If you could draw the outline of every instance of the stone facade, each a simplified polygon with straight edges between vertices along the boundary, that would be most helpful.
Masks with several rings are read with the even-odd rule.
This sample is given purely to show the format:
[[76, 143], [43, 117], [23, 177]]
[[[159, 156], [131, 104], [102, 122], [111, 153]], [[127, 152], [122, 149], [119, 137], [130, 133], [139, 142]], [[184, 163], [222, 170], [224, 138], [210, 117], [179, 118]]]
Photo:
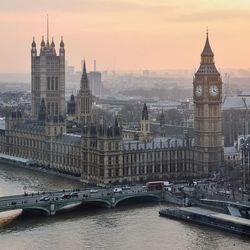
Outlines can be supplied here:
[[57, 55], [54, 42], [54, 40], [50, 44], [48, 38], [46, 45], [43, 38], [42, 40], [40, 49], [40, 53], [41, 54], [37, 55], [36, 43], [33, 39], [31, 51], [31, 80], [32, 102], [32, 117], [36, 118], [39, 112], [42, 99], [44, 99], [47, 109], [47, 113], [48, 117], [58, 116], [65, 117], [65, 53], [64, 44], [63, 40], [61, 40], [59, 52], [59, 55]]

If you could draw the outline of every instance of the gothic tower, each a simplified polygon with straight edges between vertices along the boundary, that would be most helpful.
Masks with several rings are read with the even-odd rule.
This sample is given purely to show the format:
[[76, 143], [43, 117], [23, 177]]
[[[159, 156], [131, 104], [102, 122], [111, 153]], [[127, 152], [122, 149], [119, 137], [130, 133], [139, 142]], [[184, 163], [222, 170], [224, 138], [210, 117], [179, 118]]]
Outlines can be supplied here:
[[220, 75], [215, 66], [214, 61], [214, 56], [209, 43], [208, 32], [207, 34], [205, 46], [201, 54], [201, 61], [200, 66], [193, 79], [193, 95], [195, 107], [194, 120], [194, 127], [195, 139], [194, 143], [195, 153], [195, 170], [198, 176], [207, 176], [212, 171], [217, 169], [223, 163], [223, 150], [222, 127], [222, 114], [221, 110], [222, 98], [222, 81]]
[[39, 56], [37, 53], [36, 44], [34, 39], [32, 43], [31, 56], [31, 79], [32, 101], [32, 118], [38, 118], [38, 116], [42, 99], [43, 99], [46, 107], [48, 119], [53, 119], [53, 117], [60, 117], [61, 121], [65, 119], [65, 55], [64, 44], [63, 40], [61, 40], [59, 52], [58, 56], [55, 49], [55, 44], [53, 40], [49, 43], [49, 39], [47, 36], [47, 40], [46, 45], [43, 37], [42, 39], [41, 46]]
[[141, 130], [143, 138], [141, 138], [145, 141], [148, 141], [149, 140], [151, 135], [150, 130], [150, 122], [149, 115], [146, 103], [145, 102], [143, 108], [142, 113], [141, 126]]
[[83, 71], [81, 79], [81, 84], [80, 89], [77, 96], [77, 117], [78, 121], [81, 125], [85, 125], [91, 122], [92, 114], [92, 95], [89, 86], [88, 76], [87, 76], [85, 60], [84, 59]]

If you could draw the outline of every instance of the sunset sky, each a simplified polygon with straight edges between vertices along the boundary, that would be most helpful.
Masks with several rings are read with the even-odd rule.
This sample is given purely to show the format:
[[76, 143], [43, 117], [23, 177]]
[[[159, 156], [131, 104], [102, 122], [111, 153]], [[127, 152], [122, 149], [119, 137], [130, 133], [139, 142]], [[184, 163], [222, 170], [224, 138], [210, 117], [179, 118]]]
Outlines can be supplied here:
[[39, 47], [42, 35], [46, 35], [46, 13], [49, 13], [50, 35], [54, 37], [57, 49], [62, 34], [64, 38], [67, 62], [79, 68], [81, 59], [85, 57], [87, 61], [87, 66], [92, 68], [93, 59], [97, 59], [97, 69], [102, 70], [133, 70], [150, 69], [154, 70], [171, 69], [193, 69], [198, 67], [200, 60], [200, 54], [205, 42], [206, 27], [208, 27], [211, 46], [215, 54], [215, 60], [218, 68], [250, 68], [250, 0], [180, 0], [176, 1], [168, 0], [9, 0], [0, 2], [0, 57], [0, 72], [30, 72], [30, 50], [33, 35]]

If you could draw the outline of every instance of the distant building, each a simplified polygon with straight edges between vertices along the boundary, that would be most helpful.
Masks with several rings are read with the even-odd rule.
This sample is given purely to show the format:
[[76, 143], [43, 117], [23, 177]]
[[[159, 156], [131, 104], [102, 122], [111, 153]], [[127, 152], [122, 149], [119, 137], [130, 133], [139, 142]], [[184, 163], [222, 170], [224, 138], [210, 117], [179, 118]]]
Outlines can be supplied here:
[[240, 164], [241, 160], [241, 152], [234, 146], [230, 146], [232, 147], [224, 147], [224, 158], [226, 166], [228, 164], [230, 164], [235, 165]]
[[72, 94], [69, 101], [67, 103], [67, 119], [70, 120], [74, 120], [76, 117], [76, 103], [75, 96], [73, 94], [72, 92]]
[[93, 71], [88, 73], [88, 77], [90, 86], [90, 89], [93, 95], [99, 97], [103, 96], [102, 95], [103, 86], [102, 83], [102, 77], [101, 72], [100, 72]]
[[250, 100], [249, 96], [244, 96], [238, 95], [240, 96], [226, 96], [223, 103], [222, 107], [223, 111], [223, 118], [222, 122], [224, 135], [224, 145], [227, 147], [233, 146], [239, 135], [245, 135], [249, 134], [250, 130], [250, 125], [249, 121], [250, 115]]
[[122, 130], [122, 134], [123, 140], [129, 141], [132, 140], [144, 142], [149, 142], [151, 139], [152, 141], [153, 136], [150, 129], [150, 124], [151, 122], [149, 118], [149, 114], [148, 109], [146, 104], [144, 103], [140, 125], [140, 129], [124, 128]]

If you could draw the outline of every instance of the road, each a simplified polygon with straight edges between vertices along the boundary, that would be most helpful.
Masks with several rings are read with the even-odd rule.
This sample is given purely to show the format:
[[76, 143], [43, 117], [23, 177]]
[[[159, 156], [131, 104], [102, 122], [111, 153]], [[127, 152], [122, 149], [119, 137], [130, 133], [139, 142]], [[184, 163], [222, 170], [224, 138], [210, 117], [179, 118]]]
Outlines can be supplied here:
[[[70, 193], [75, 192], [78, 194], [78, 197], [71, 197], [67, 199], [73, 201], [81, 201], [85, 198], [103, 198], [111, 195], [117, 197], [125, 194], [128, 195], [141, 192], [146, 192], [145, 186], [131, 186], [129, 190], [123, 190], [121, 194], [120, 192], [116, 193], [113, 191], [115, 187], [109, 188], [100, 188], [84, 189], [70, 190], [66, 190], [51, 192], [33, 193], [18, 195], [0, 197], [0, 210], [7, 207], [11, 207], [14, 209], [17, 207], [25, 205], [43, 205], [50, 202], [55, 201], [63, 200], [62, 195], [70, 195]], [[46, 201], [39, 200], [45, 196], [50, 199]]]

